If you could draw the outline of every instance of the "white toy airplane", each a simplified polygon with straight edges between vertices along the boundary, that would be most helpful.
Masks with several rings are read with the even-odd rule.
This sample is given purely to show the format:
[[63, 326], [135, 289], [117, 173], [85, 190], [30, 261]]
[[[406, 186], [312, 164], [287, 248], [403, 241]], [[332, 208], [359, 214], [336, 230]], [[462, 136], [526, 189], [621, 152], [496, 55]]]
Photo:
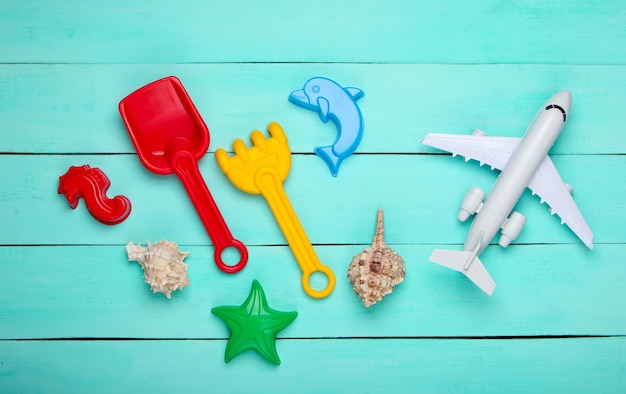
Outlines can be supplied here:
[[471, 226], [462, 251], [434, 250], [429, 260], [464, 274], [490, 296], [495, 288], [495, 283], [478, 257], [500, 229], [502, 233], [499, 243], [504, 248], [517, 238], [527, 220], [523, 215], [512, 211], [527, 186], [552, 208], [552, 214], [558, 214], [562, 220], [589, 248], [593, 250], [593, 234], [571, 196], [572, 188], [563, 181], [553, 163], [547, 154], [560, 133], [567, 119], [571, 105], [571, 95], [569, 91], [561, 91], [550, 98], [543, 106], [522, 138], [490, 137], [476, 129], [472, 135], [427, 134], [420, 142], [433, 147], [451, 152], [453, 156], [462, 155], [466, 161], [473, 159], [502, 171], [484, 203], [485, 192], [476, 187], [472, 187], [461, 204], [458, 219], [464, 222], [470, 215], [477, 214]]

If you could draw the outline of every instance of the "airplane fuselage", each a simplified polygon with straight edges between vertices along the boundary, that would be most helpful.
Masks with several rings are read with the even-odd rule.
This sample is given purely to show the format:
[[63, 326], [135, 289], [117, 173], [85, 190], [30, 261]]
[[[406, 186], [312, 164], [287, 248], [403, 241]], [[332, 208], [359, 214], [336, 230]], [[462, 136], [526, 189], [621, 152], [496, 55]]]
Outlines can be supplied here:
[[571, 101], [571, 97], [568, 92], [561, 92], [547, 101], [539, 112], [526, 132], [520, 144], [500, 174], [482, 207], [474, 219], [463, 247], [467, 251], [472, 250], [476, 245], [477, 240], [482, 236], [477, 254], [481, 253], [498, 232], [516, 205], [528, 184], [542, 163], [550, 149], [558, 137], [564, 125]]

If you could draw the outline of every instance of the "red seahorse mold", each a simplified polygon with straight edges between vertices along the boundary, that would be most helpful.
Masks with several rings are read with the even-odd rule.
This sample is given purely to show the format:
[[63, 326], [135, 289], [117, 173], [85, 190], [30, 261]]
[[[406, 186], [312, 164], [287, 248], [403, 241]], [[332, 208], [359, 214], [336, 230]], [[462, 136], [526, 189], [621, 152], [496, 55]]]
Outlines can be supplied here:
[[58, 193], [65, 195], [72, 209], [76, 208], [81, 197], [84, 199], [88, 210], [91, 215], [100, 222], [108, 225], [112, 225], [120, 223], [128, 217], [131, 211], [131, 204], [129, 199], [125, 196], [119, 195], [111, 199], [106, 196], [106, 192], [110, 186], [110, 181], [104, 172], [98, 168], [92, 168], [88, 165], [81, 166], [71, 166], [65, 174], [59, 177], [59, 184]]

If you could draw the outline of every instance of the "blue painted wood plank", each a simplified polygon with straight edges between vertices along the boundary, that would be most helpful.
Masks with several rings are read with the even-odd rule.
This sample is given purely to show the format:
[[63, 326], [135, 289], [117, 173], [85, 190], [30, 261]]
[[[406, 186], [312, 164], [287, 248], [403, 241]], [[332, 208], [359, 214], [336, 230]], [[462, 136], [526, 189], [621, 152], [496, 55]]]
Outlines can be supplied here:
[[[315, 246], [319, 258], [335, 272], [337, 284], [333, 293], [324, 300], [312, 299], [303, 292], [300, 282], [301, 273], [288, 248], [277, 246], [251, 247], [249, 265], [238, 274], [228, 275], [218, 270], [212, 261], [212, 247], [180, 245], [182, 250], [192, 252], [187, 259], [190, 285], [169, 300], [163, 294], [153, 294], [145, 283], [139, 264], [127, 261], [124, 244], [112, 246], [0, 247], [0, 275], [4, 283], [0, 290], [0, 339], [51, 338], [173, 338], [220, 339], [228, 337], [228, 330], [221, 320], [211, 314], [210, 309], [217, 306], [242, 304], [249, 293], [252, 281], [258, 279], [265, 290], [269, 305], [278, 310], [299, 312], [298, 318], [280, 334], [283, 338], [484, 337], [591, 335], [626, 335], [626, 316], [615, 307], [626, 297], [626, 267], [622, 257], [626, 252], [626, 245], [598, 245], [592, 253], [586, 253], [575, 245], [535, 245], [511, 246], [508, 250], [492, 247], [485, 250], [483, 261], [498, 285], [492, 297], [486, 296], [461, 274], [427, 262], [434, 247], [456, 248], [450, 245], [390, 245], [404, 257], [407, 265], [406, 280], [378, 304], [366, 309], [353, 291], [346, 277], [347, 268], [353, 256], [361, 252], [366, 245]], [[314, 287], [322, 282], [313, 280]]]
[[620, 1], [565, 1], [504, 3], [493, 0], [462, 2], [446, 0], [379, 2], [342, 1], [318, 0], [314, 4], [279, 0], [270, 0], [260, 3], [242, 0], [224, 3], [195, 0], [182, 5], [163, 0], [149, 1], [128, 1], [116, 0], [81, 2], [68, 0], [54, 1], [3, 1], [0, 11], [0, 63], [155, 63], [208, 62], [374, 62], [397, 63], [496, 63], [623, 64], [626, 59], [622, 46], [626, 36], [623, 26], [626, 18], [624, 3]]
[[323, 124], [315, 113], [297, 107], [286, 100], [290, 92], [301, 87], [311, 77], [318, 75], [327, 76], [346, 86], [357, 86], [366, 93], [358, 102], [364, 117], [364, 137], [356, 152], [394, 153], [435, 152], [419, 143], [419, 139], [429, 132], [468, 134], [475, 128], [482, 128], [487, 134], [518, 137], [522, 135], [545, 100], [561, 89], [571, 89], [574, 104], [567, 125], [551, 152], [561, 154], [626, 154], [626, 140], [622, 136], [623, 124], [615, 109], [626, 107], [626, 73], [623, 66], [488, 65], [350, 64], [228, 64], [52, 65], [13, 64], [0, 66], [0, 85], [4, 87], [0, 100], [0, 123], [4, 131], [0, 152], [49, 153], [135, 153], [117, 109], [120, 100], [134, 90], [154, 80], [173, 74], [181, 79], [208, 126], [211, 134], [210, 152], [222, 147], [230, 149], [234, 138], [246, 138], [252, 130], [265, 128], [270, 121], [279, 121], [288, 133], [292, 152], [312, 153], [315, 146], [330, 144], [337, 134], [333, 123]]
[[[66, 245], [97, 244], [124, 244], [130, 240], [143, 241], [164, 238], [187, 244], [209, 245], [210, 241], [183, 187], [175, 176], [157, 176], [143, 167], [135, 155], [1, 155], [0, 160], [0, 184], [6, 185], [0, 192], [0, 212], [4, 225], [0, 230], [0, 242], [5, 245], [61, 244]], [[315, 244], [370, 244], [374, 229], [375, 212], [380, 207], [386, 211], [387, 241], [396, 244], [418, 244], [429, 243], [462, 244], [470, 223], [459, 223], [456, 216], [461, 199], [473, 184], [489, 191], [498, 174], [474, 162], [466, 163], [462, 159], [441, 155], [356, 155], [346, 160], [337, 179], [332, 177], [322, 160], [313, 155], [294, 155], [290, 174], [283, 186], [311, 242]], [[595, 234], [595, 243], [623, 243], [626, 239], [626, 228], [622, 225], [626, 210], [624, 198], [626, 184], [616, 181], [615, 174], [626, 172], [626, 156], [556, 156], [554, 161], [564, 179], [575, 187], [575, 200]], [[200, 169], [233, 235], [248, 245], [267, 245], [286, 243], [264, 199], [259, 195], [246, 194], [235, 188], [219, 169], [211, 153], [200, 160]], [[127, 221], [115, 226], [105, 226], [89, 215], [82, 199], [73, 211], [63, 195], [57, 194], [58, 179], [70, 166], [85, 164], [101, 168], [112, 182], [107, 196], [126, 195], [134, 206]], [[527, 191], [516, 208], [528, 217], [528, 223], [516, 242], [523, 244], [544, 243], [571, 243], [582, 247], [581, 243], [567, 227], [561, 225], [558, 217], [549, 215], [549, 209]]]
[[[626, 320], [617, 307], [624, 296], [626, 238], [624, 188], [626, 143], [619, 111], [626, 104], [623, 42], [626, 7], [620, 0], [539, 3], [490, 0], [462, 3], [449, 1], [347, 2], [234, 1], [221, 3], [191, 0], [183, 4], [162, 1], [8, 1], [0, 4], [0, 219], [0, 392], [235, 392], [239, 391], [358, 392], [622, 392], [624, 385]], [[459, 248], [469, 225], [455, 222], [457, 205], [471, 184], [489, 190], [497, 174], [418, 144], [426, 132], [468, 133], [477, 126], [492, 135], [520, 136], [544, 100], [559, 89], [570, 89], [574, 97], [572, 116], [552, 152], [563, 178], [575, 186], [575, 198], [595, 233], [596, 249], [590, 252], [527, 192], [517, 208], [530, 219], [518, 242], [506, 250], [488, 247], [483, 259], [498, 285], [493, 297], [486, 297], [462, 276], [426, 261], [434, 247]], [[222, 273], [213, 265], [211, 244], [177, 179], [150, 174], [139, 163], [116, 109], [119, 99], [147, 82], [172, 74], [180, 76], [211, 129], [211, 147], [200, 167], [234, 234], [250, 245], [250, 266], [234, 277]], [[211, 153], [273, 120], [283, 123], [296, 156], [285, 188], [321, 260], [336, 270], [337, 290], [326, 300], [313, 300], [301, 291], [297, 266], [263, 199], [236, 191], [219, 171]], [[321, 124], [316, 115], [287, 103], [286, 96], [316, 74], [366, 91], [359, 103], [365, 117], [366, 133], [357, 155], [347, 160], [335, 180], [311, 150], [334, 139], [334, 126]], [[210, 311], [212, 306], [241, 304], [253, 279], [261, 280], [273, 308], [299, 311], [298, 319], [280, 335], [278, 345], [283, 364], [275, 368], [251, 353], [224, 364], [222, 360], [228, 330]], [[407, 259], [407, 278], [393, 293], [369, 310], [363, 307], [344, 277], [350, 259], [371, 241], [376, 208], [385, 208], [387, 241]], [[58, 177], [70, 166], [88, 163], [102, 168], [112, 179], [111, 195], [128, 194], [134, 205], [130, 219], [117, 227], [103, 226], [88, 215], [82, 202], [74, 212], [56, 192]], [[125, 261], [124, 243], [171, 238], [189, 250], [191, 286], [169, 299], [149, 292], [137, 263]]]
[[622, 338], [580, 338], [576, 339], [514, 340], [428, 340], [420, 339], [375, 341], [371, 340], [278, 340], [277, 347], [283, 363], [279, 366], [271, 365], [253, 353], [242, 354], [227, 364], [222, 361], [225, 341], [0, 341], [0, 390], [4, 392], [34, 393], [38, 392], [55, 393], [81, 392], [104, 393], [233, 392], [285, 392], [318, 393], [322, 392], [369, 393], [389, 392], [400, 393], [480, 392], [489, 393], [565, 392], [572, 393], [621, 393], [626, 382], [626, 340]]

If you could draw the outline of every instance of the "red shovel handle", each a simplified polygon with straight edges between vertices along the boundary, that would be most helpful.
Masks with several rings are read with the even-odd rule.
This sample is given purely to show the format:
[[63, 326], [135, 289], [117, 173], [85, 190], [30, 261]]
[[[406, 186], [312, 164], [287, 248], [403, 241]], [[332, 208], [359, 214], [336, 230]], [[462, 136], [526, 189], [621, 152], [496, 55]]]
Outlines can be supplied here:
[[[173, 147], [166, 152], [170, 165], [183, 184], [197, 212], [215, 247], [215, 251], [214, 256], [217, 267], [224, 272], [229, 273], [234, 273], [238, 272], [244, 268], [248, 259], [248, 252], [244, 244], [238, 240], [234, 239], [227, 226], [199, 171], [196, 159], [189, 151], [178, 149]], [[240, 253], [240, 259], [238, 263], [234, 265], [227, 265], [223, 262], [222, 255], [223, 251], [229, 247], [234, 247]], [[181, 141], [183, 146], [188, 142]]]

